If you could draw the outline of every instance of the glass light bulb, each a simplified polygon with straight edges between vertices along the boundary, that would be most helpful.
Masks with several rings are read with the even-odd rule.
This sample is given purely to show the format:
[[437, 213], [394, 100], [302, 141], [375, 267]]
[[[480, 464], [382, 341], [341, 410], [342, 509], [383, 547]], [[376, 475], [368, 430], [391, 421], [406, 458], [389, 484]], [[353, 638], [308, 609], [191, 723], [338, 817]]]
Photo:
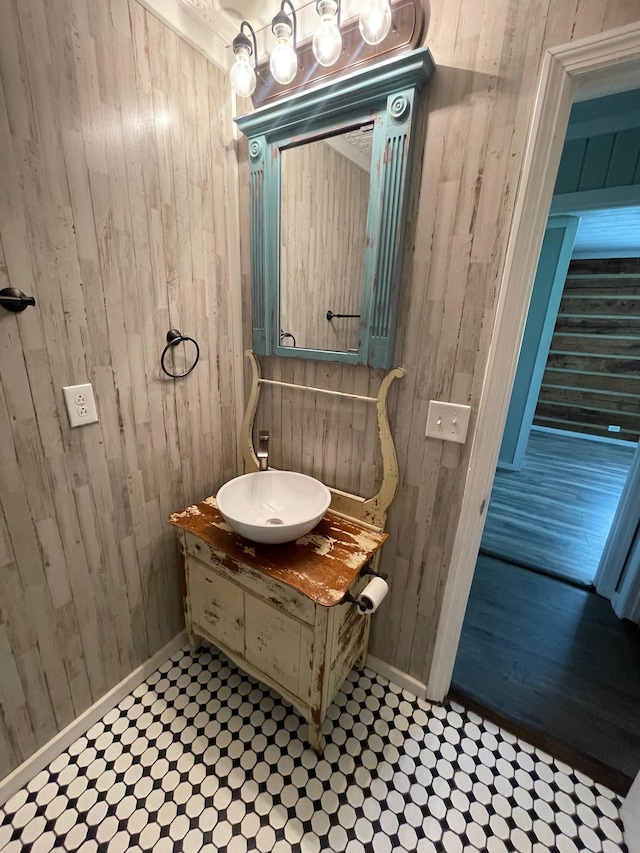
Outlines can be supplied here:
[[273, 76], [279, 84], [286, 85], [292, 82], [296, 75], [298, 68], [297, 56], [292, 46], [286, 40], [279, 40], [270, 57], [270, 69]]
[[359, 20], [359, 26], [362, 37], [365, 42], [372, 45], [378, 44], [383, 41], [388, 34], [390, 30], [392, 22], [392, 17], [389, 0], [368, 0], [361, 12]]
[[329, 67], [335, 64], [339, 58], [342, 51], [343, 42], [341, 34], [336, 24], [336, 14], [324, 16], [322, 21], [315, 34], [313, 40], [313, 52], [319, 64], [325, 67]]
[[256, 75], [254, 69], [249, 61], [249, 50], [239, 49], [236, 55], [236, 60], [230, 72], [230, 81], [233, 88], [237, 95], [241, 97], [250, 97], [256, 89]]

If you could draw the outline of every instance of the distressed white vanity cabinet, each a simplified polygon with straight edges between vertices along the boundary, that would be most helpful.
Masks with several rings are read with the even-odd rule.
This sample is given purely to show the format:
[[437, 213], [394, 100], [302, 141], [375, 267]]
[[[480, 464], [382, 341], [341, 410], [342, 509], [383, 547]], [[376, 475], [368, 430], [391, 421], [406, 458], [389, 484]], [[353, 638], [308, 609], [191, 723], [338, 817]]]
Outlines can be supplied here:
[[404, 376], [403, 368], [395, 368], [385, 375], [375, 397], [262, 379], [259, 363], [251, 351], [246, 351], [252, 368], [252, 384], [241, 432], [241, 446], [246, 472], [260, 469], [253, 445], [253, 428], [262, 384], [287, 385], [301, 393], [330, 394], [339, 399], [352, 399], [376, 405], [383, 473], [379, 492], [368, 499], [331, 488], [331, 509], [310, 533], [294, 542], [277, 545], [263, 545], [246, 540], [226, 525], [213, 497], [171, 515], [168, 521], [180, 530], [186, 623], [194, 650], [203, 638], [213, 643], [249, 674], [272, 686], [308, 720], [310, 744], [318, 754], [323, 750], [322, 724], [327, 710], [352, 665], [363, 666], [367, 651], [371, 616], [360, 616], [348, 593], [355, 599], [370, 578], [365, 572], [369, 564], [377, 565], [377, 555], [387, 536], [383, 531], [387, 511], [398, 486], [398, 465], [387, 413], [387, 396], [394, 379]]
[[355, 597], [370, 578], [361, 573], [388, 536], [357, 521], [328, 512], [313, 532], [290, 544], [264, 545], [250, 542], [234, 532], [223, 519], [212, 497], [171, 516], [168, 521], [180, 529], [181, 550], [184, 557], [184, 593], [187, 630], [194, 650], [204, 638], [219, 648], [245, 671], [276, 690], [305, 716], [309, 727], [309, 743], [318, 754], [323, 748], [322, 724], [328, 708], [353, 664], [363, 666], [367, 651], [370, 617], [360, 616], [354, 603], [342, 603], [348, 591]]

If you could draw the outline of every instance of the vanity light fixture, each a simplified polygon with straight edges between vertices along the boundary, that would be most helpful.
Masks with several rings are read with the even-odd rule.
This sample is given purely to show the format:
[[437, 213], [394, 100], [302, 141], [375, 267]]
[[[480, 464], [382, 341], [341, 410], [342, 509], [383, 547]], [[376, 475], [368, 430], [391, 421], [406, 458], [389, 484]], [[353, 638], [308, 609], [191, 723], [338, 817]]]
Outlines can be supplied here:
[[[279, 9], [271, 22], [271, 30], [275, 39], [275, 44], [269, 58], [270, 75], [259, 70], [256, 32], [248, 21], [242, 21], [239, 32], [232, 42], [232, 48], [235, 58], [230, 76], [233, 89], [241, 97], [253, 97], [254, 105], [283, 94], [281, 86], [290, 91], [304, 87], [331, 74], [346, 71], [353, 65], [369, 64], [381, 56], [404, 49], [408, 45], [414, 48], [422, 32], [424, 13], [421, 8], [421, 0], [359, 0], [359, 15], [345, 22], [342, 21], [342, 0], [308, 0], [301, 5], [301, 12], [314, 5], [319, 19], [312, 40], [298, 44], [299, 27], [294, 0], [281, 0]], [[382, 47], [372, 51], [369, 47], [383, 44]], [[358, 31], [365, 44], [358, 43]], [[395, 38], [387, 39], [392, 29]]]
[[[233, 40], [232, 48], [235, 55], [235, 62], [230, 73], [230, 80], [233, 89], [239, 97], [250, 97], [256, 89], [257, 45], [255, 32], [251, 24], [246, 21], [242, 21], [239, 34]], [[245, 27], [250, 32], [252, 40], [245, 34]], [[253, 55], [253, 66], [250, 60]]]
[[342, 36], [340, 30], [340, 5], [339, 0], [316, 0], [316, 10], [321, 19], [321, 23], [314, 35], [312, 47], [314, 56], [319, 64], [325, 67], [330, 67], [337, 62], [342, 52], [343, 46]]
[[367, 44], [374, 45], [381, 43], [386, 37], [391, 29], [392, 23], [391, 0], [367, 0], [360, 14], [359, 21], [359, 27], [362, 38]]
[[[280, 10], [272, 20], [272, 32], [276, 38], [277, 44], [270, 56], [270, 70], [275, 80], [282, 85], [287, 85], [293, 81], [298, 71], [298, 59], [296, 51], [297, 45], [297, 21], [295, 9], [291, 0], [282, 0]], [[291, 17], [285, 11], [285, 6], [291, 11]]]

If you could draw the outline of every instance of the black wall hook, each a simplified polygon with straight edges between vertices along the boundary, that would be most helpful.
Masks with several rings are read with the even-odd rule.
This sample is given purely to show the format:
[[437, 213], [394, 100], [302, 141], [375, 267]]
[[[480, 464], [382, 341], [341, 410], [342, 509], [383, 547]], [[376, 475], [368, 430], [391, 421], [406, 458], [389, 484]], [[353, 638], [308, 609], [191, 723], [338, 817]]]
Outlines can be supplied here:
[[0, 291], [0, 306], [9, 311], [17, 313], [24, 311], [27, 307], [36, 305], [35, 298], [26, 295], [18, 289], [9, 287]]

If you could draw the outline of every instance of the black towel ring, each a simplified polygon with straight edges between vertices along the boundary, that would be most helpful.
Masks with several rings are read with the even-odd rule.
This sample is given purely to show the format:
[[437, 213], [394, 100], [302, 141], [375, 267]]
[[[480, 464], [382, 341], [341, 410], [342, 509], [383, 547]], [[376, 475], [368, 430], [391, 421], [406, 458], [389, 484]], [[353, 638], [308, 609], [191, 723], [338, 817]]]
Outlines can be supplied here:
[[[183, 378], [189, 375], [198, 363], [200, 355], [200, 351], [198, 343], [191, 337], [182, 335], [181, 331], [174, 329], [170, 329], [166, 336], [167, 344], [164, 349], [161, 356], [161, 368], [166, 375], [174, 379]], [[182, 342], [189, 342], [193, 343], [196, 349], [196, 356], [194, 362], [186, 371], [180, 374], [173, 374], [165, 367], [165, 358], [170, 349]]]

